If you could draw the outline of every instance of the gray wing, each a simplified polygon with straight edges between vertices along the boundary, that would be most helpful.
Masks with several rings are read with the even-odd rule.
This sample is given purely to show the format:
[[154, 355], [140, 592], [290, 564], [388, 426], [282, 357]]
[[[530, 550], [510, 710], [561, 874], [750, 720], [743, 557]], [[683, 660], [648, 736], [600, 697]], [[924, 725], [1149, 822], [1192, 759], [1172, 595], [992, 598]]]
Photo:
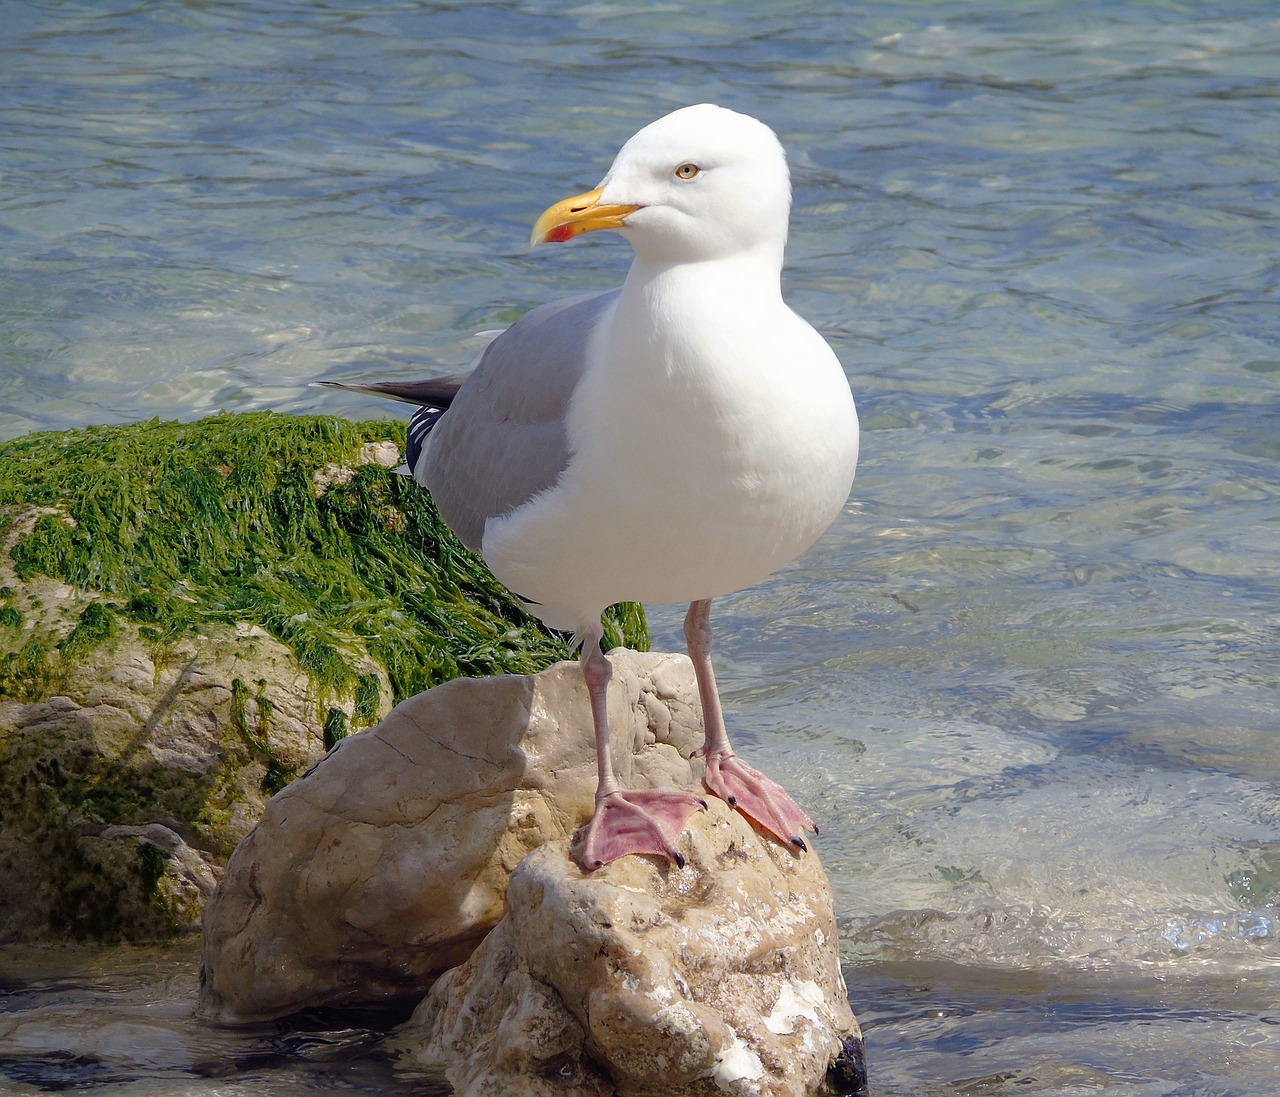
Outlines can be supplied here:
[[413, 470], [415, 478], [429, 489], [445, 521], [467, 546], [478, 551], [488, 518], [504, 515], [555, 484], [570, 457], [565, 420], [569, 403], [586, 367], [586, 349], [591, 333], [617, 302], [619, 289], [547, 304], [528, 313], [489, 344], [445, 411], [430, 425], [430, 435]]

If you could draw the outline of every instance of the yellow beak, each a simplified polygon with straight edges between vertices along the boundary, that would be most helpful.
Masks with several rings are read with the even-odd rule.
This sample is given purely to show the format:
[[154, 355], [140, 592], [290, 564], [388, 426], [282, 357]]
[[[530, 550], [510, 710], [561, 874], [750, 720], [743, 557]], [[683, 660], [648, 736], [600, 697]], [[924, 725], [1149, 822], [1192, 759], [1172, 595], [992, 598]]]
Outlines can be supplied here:
[[583, 233], [603, 229], [618, 229], [624, 225], [626, 217], [641, 207], [636, 205], [599, 205], [603, 187], [566, 199], [552, 206], [542, 213], [534, 224], [530, 240], [531, 246], [546, 242], [563, 242]]

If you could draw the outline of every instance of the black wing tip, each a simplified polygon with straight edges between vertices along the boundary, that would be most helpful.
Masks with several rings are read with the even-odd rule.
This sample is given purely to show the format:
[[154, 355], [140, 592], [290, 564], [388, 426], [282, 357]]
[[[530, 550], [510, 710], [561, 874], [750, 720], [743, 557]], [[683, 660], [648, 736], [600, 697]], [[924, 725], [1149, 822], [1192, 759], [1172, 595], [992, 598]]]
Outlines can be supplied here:
[[415, 474], [428, 436], [439, 420], [445, 413], [445, 409], [423, 406], [415, 410], [408, 423], [406, 445], [406, 464], [411, 472]]
[[419, 406], [429, 406], [441, 409], [449, 407], [467, 375], [455, 374], [416, 380], [363, 382], [322, 379], [309, 382], [310, 386], [328, 388], [399, 401]]

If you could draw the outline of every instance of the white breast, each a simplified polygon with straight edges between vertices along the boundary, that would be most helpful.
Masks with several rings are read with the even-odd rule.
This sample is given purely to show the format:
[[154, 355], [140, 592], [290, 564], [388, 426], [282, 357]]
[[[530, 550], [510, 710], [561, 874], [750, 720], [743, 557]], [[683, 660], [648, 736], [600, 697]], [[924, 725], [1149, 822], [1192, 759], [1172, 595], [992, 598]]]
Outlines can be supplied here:
[[774, 283], [717, 277], [700, 267], [678, 267], [654, 274], [634, 267], [616, 311], [595, 333], [593, 364], [573, 398], [568, 420], [573, 459], [555, 488], [487, 527], [482, 551], [497, 576], [515, 591], [541, 604], [540, 615], [555, 627], [581, 629], [615, 601], [683, 602], [724, 594], [759, 581], [812, 545], [847, 501], [857, 459], [858, 427], [852, 396], [837, 359], [819, 335], [781, 302]]

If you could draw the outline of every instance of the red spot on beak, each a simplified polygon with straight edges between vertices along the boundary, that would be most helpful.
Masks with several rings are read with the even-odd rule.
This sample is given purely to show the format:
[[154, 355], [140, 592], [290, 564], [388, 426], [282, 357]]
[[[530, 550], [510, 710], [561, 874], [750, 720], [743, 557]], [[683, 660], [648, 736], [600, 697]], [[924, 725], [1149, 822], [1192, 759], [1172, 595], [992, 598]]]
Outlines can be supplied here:
[[548, 242], [565, 242], [571, 239], [574, 235], [571, 225], [560, 225], [550, 231], [544, 239]]

